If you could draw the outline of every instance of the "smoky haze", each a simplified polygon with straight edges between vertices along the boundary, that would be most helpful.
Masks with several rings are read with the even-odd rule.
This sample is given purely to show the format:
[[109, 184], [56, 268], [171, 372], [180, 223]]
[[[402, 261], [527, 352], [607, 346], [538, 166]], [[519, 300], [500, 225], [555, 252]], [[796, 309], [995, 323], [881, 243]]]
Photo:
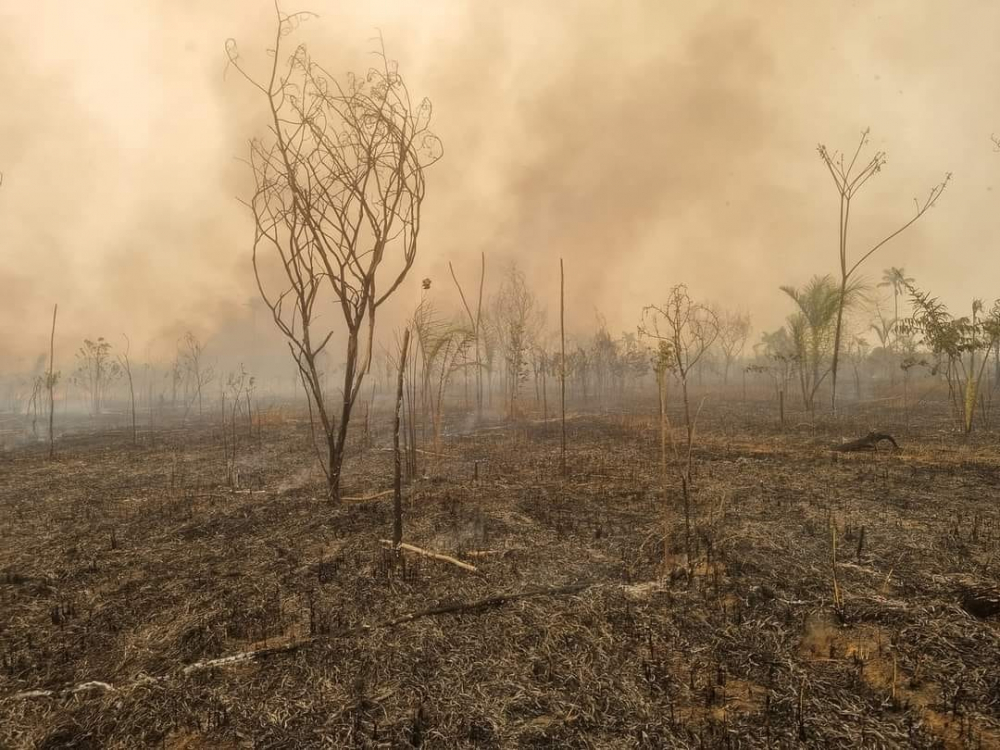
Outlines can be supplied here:
[[[430, 97], [446, 156], [429, 171], [419, 258], [395, 311], [415, 302], [421, 277], [430, 277], [443, 307], [455, 306], [447, 261], [471, 284], [483, 251], [496, 281], [501, 264], [517, 260], [551, 312], [554, 305], [559, 257], [567, 261], [567, 312], [573, 330], [587, 331], [600, 311], [614, 330], [634, 330], [642, 304], [661, 300], [670, 285], [683, 281], [701, 298], [751, 311], [756, 331], [777, 326], [791, 309], [777, 285], [802, 283], [815, 273], [835, 272], [837, 197], [815, 145], [852, 149], [862, 128], [872, 127], [871, 148], [888, 151], [888, 165], [857, 201], [854, 252], [912, 216], [914, 202], [951, 171], [955, 178], [936, 208], [864, 267], [870, 279], [896, 264], [958, 309], [974, 296], [997, 297], [1000, 260], [992, 239], [998, 222], [993, 186], [1000, 164], [989, 137], [999, 127], [1000, 5], [990, 2], [700, 2], [537, 2], [503, 0], [345, 3], [317, 0], [295, 7], [319, 13], [296, 36], [331, 71], [364, 70], [378, 29], [414, 95]], [[250, 265], [251, 217], [239, 201], [252, 187], [244, 158], [248, 138], [262, 132], [261, 99], [225, 65], [224, 41], [234, 36], [250, 69], [264, 72], [275, 23], [273, 5], [262, 1], [95, 0], [85, 3], [46, 0], [0, 6], [0, 91], [0, 172], [0, 369], [30, 367], [46, 346], [52, 303], [61, 305], [57, 344], [65, 364], [83, 337], [130, 335], [135, 352], [166, 355], [188, 328], [206, 338], [248, 319], [256, 293]], [[383, 333], [401, 320], [390, 309], [382, 320]]]

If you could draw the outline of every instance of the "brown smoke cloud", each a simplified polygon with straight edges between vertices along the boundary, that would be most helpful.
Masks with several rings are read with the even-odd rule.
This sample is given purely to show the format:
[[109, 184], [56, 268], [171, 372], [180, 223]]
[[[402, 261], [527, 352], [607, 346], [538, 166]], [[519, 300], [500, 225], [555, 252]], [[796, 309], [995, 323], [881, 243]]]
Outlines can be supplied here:
[[[1000, 255], [993, 247], [1000, 154], [993, 153], [989, 134], [1000, 130], [999, 53], [991, 33], [1000, 26], [1000, 6], [992, 3], [823, 2], [535, 2], [508, 0], [336, 3], [317, 0], [308, 7], [321, 15], [298, 34], [331, 71], [362, 69], [377, 28], [415, 93], [430, 96], [447, 154], [429, 174], [423, 240], [413, 282], [430, 275], [444, 304], [452, 304], [447, 260], [470, 280], [484, 250], [495, 278], [503, 262], [517, 259], [544, 300], [555, 300], [559, 257], [567, 261], [569, 313], [578, 331], [586, 329], [600, 310], [615, 329], [633, 329], [641, 306], [682, 280], [700, 297], [751, 310], [757, 329], [778, 325], [789, 308], [776, 286], [835, 269], [837, 201], [815, 149], [817, 142], [850, 149], [862, 127], [872, 126], [872, 148], [886, 148], [890, 164], [858, 201], [857, 249], [910, 216], [913, 201], [950, 170], [956, 177], [938, 207], [905, 236], [884, 249], [865, 270], [874, 278], [888, 265], [901, 265], [957, 307], [973, 296], [999, 295]], [[259, 100], [237, 76], [225, 75], [224, 40], [236, 36], [245, 58], [262, 71], [274, 26], [273, 6], [265, 0], [40, 1], [0, 7], [0, 92], [0, 172], [0, 370], [23, 366], [45, 348], [51, 303], [60, 302], [60, 349], [70, 352], [83, 336], [129, 334], [139, 352], [164, 353], [189, 327], [205, 336], [246, 316], [255, 292], [249, 265], [250, 219], [235, 198], [248, 192], [244, 143], [260, 127]]]

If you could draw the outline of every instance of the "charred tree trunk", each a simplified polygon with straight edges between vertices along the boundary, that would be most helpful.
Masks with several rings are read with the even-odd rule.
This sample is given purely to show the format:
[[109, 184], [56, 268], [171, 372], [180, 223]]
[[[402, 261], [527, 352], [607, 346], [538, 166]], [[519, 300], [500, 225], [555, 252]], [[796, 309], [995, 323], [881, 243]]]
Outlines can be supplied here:
[[50, 352], [49, 369], [47, 382], [49, 394], [49, 458], [54, 459], [54, 387], [55, 383], [54, 376], [54, 337], [58, 305], [54, 305], [50, 342]]
[[402, 540], [402, 458], [400, 445], [401, 412], [403, 403], [404, 383], [404, 375], [410, 335], [408, 327], [404, 335], [399, 365], [394, 413], [394, 433], [393, 438], [394, 460], [394, 521], [392, 542], [394, 549], [398, 550]]
[[564, 478], [567, 473], [566, 453], [567, 449], [566, 426], [566, 366], [565, 341], [564, 270], [563, 260], [560, 258], [560, 322], [561, 356], [560, 376], [561, 390], [561, 473]]

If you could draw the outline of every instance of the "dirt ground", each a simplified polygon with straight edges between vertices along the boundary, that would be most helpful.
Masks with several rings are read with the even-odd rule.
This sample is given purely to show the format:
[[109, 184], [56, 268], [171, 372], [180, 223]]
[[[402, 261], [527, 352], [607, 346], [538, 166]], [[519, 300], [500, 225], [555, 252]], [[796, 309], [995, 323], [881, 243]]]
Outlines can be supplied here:
[[[161, 429], [133, 448], [127, 435], [110, 432], [65, 437], [52, 463], [40, 445], [0, 453], [0, 748], [621, 747], [1000, 747], [1000, 621], [968, 612], [968, 591], [997, 585], [1000, 569], [1000, 452], [995, 434], [966, 443], [932, 419], [900, 435], [900, 452], [834, 458], [828, 446], [868, 431], [865, 425], [795, 423], [780, 431], [771, 419], [708, 406], [703, 414], [693, 480], [696, 515], [693, 559], [686, 566], [679, 486], [671, 481], [664, 501], [656, 420], [629, 414], [576, 415], [569, 422], [569, 477], [560, 477], [558, 424], [537, 422], [446, 437], [437, 452], [420, 453], [422, 478], [406, 488], [404, 541], [473, 564], [475, 571], [405, 552], [402, 564], [378, 542], [392, 533], [392, 497], [332, 505], [324, 499], [304, 423], [274, 420], [239, 447], [238, 485], [228, 487], [221, 438], [212, 426]], [[391, 452], [382, 433], [367, 447], [355, 445], [346, 470], [345, 495], [363, 498], [391, 488]], [[664, 565], [663, 523], [670, 530]]]

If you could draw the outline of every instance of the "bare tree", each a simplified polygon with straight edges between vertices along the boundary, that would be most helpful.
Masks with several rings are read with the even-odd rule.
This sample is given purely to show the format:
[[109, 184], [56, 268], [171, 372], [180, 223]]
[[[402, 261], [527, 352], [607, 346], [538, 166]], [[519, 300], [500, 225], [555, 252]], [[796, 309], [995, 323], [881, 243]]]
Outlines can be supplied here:
[[847, 296], [848, 283], [861, 265], [881, 247], [910, 227], [934, 205], [949, 183], [952, 174], [947, 173], [942, 182], [932, 187], [924, 201], [914, 200], [916, 211], [913, 217], [865, 251], [852, 264], [848, 257], [848, 233], [850, 224], [852, 201], [868, 181], [881, 171], [886, 162], [886, 154], [879, 150], [866, 162], [857, 162], [862, 150], [868, 141], [869, 129], [862, 132], [857, 148], [848, 163], [843, 153], [828, 151], [825, 145], [821, 144], [817, 147], [820, 156], [833, 178], [839, 197], [840, 208], [839, 231], [840, 304], [837, 314], [834, 337], [831, 372], [832, 410], [836, 412], [837, 377], [843, 325], [843, 311]]
[[123, 334], [126, 344], [125, 349], [117, 355], [119, 365], [126, 375], [130, 397], [130, 407], [132, 431], [132, 439], [133, 445], [137, 445], [137, 434], [136, 411], [134, 383], [129, 354], [130, 352], [130, 342], [127, 336]]
[[477, 419], [482, 419], [483, 399], [483, 393], [482, 324], [483, 320], [482, 309], [486, 266], [485, 261], [485, 253], [481, 253], [481, 270], [475, 314], [474, 314], [460, 285], [451, 262], [449, 260], [449, 268], [453, 280], [461, 298], [462, 304], [468, 318], [474, 345], [475, 382], [476, 386], [476, 409]]
[[793, 376], [800, 367], [804, 366], [800, 353], [800, 346], [794, 339], [789, 330], [790, 326], [786, 325], [776, 331], [763, 333], [760, 344], [764, 360], [768, 364], [753, 364], [747, 367], [747, 372], [764, 373], [771, 377], [779, 401], [783, 403], [784, 395]]
[[[718, 337], [719, 323], [716, 313], [706, 306], [692, 300], [684, 284], [672, 287], [665, 304], [645, 306], [639, 328], [640, 335], [653, 340], [656, 345], [656, 354], [662, 368], [673, 373], [680, 382], [684, 413], [685, 441], [683, 458], [677, 454], [685, 518], [685, 554], [689, 564], [691, 560], [691, 512], [690, 493], [696, 416], [691, 413], [688, 391], [688, 380], [692, 371]], [[672, 433], [667, 422], [672, 445]]]
[[560, 257], [560, 365], [559, 369], [560, 379], [561, 425], [561, 474], [564, 478], [567, 473], [566, 450], [567, 445], [566, 434], [566, 363], [565, 340], [565, 280], [563, 259]]
[[650, 352], [652, 368], [656, 378], [659, 413], [660, 448], [661, 460], [661, 479], [663, 483], [664, 496], [666, 497], [668, 473], [668, 455], [667, 450], [669, 425], [668, 421], [667, 408], [669, 392], [669, 380], [672, 359], [671, 346], [667, 339], [658, 339], [654, 349]]
[[31, 379], [31, 391], [27, 402], [25, 415], [31, 415], [31, 424], [32, 436], [37, 438], [37, 424], [42, 394], [45, 388], [45, 377], [41, 375], [37, 375]]
[[463, 367], [465, 356], [474, 343], [474, 333], [463, 321], [451, 322], [439, 316], [429, 299], [424, 299], [415, 311], [411, 327], [415, 330], [421, 353], [421, 390], [425, 407], [425, 414], [429, 415], [432, 428], [435, 450], [439, 452], [443, 421], [443, 406], [444, 394], [454, 374]]
[[751, 321], [749, 313], [737, 311], [726, 310], [716, 313], [719, 324], [719, 332], [718, 341], [724, 357], [724, 364], [723, 383], [727, 384], [732, 363], [742, 355], [751, 330]]
[[88, 396], [91, 412], [94, 416], [101, 415], [109, 387], [122, 373], [120, 366], [111, 356], [112, 345], [101, 336], [95, 340], [86, 339], [76, 355], [78, 363], [74, 376], [74, 382], [85, 390]]
[[541, 326], [541, 314], [538, 309], [537, 299], [528, 287], [524, 273], [513, 264], [508, 269], [500, 288], [492, 300], [492, 324], [505, 367], [505, 397], [508, 407], [508, 417], [514, 420], [518, 414], [518, 398], [521, 384], [527, 377], [528, 353]]
[[[267, 137], [250, 142], [249, 164], [257, 185], [249, 203], [255, 222], [253, 261], [258, 289], [287, 342], [324, 435], [327, 455], [324, 467], [331, 499], [339, 500], [342, 463], [352, 409], [372, 360], [376, 311], [402, 284], [415, 260], [425, 188], [424, 169], [441, 157], [441, 142], [429, 130], [432, 108], [427, 98], [414, 103], [394, 63], [387, 58], [380, 43], [375, 53], [377, 64], [361, 75], [350, 75], [342, 83], [313, 60], [304, 44], [297, 46], [288, 59], [282, 55], [282, 42], [308, 14], [279, 13], [270, 68], [264, 80], [253, 77], [241, 62], [234, 39], [226, 43], [228, 62], [264, 97], [270, 122]], [[318, 330], [317, 300], [329, 298], [341, 313], [347, 338], [339, 420], [323, 389], [316, 361], [334, 334], [330, 326]]]
[[214, 368], [204, 363], [204, 346], [192, 332], [188, 331], [182, 339], [178, 359], [193, 394], [186, 405], [185, 414], [190, 407], [192, 401], [197, 398], [199, 409], [199, 417], [203, 417], [203, 388], [213, 380], [215, 375]]
[[177, 404], [177, 395], [179, 386], [184, 382], [184, 369], [181, 354], [178, 352], [171, 364], [169, 373], [166, 376], [170, 378], [171, 388], [171, 409], [175, 408]]
[[54, 388], [60, 373], [54, 372], [54, 339], [58, 306], [54, 305], [50, 343], [49, 366], [46, 381], [49, 397], [49, 459], [54, 458]]
[[853, 371], [855, 387], [855, 397], [859, 402], [862, 398], [861, 369], [868, 360], [871, 347], [864, 337], [857, 335], [853, 335], [848, 342], [846, 350]]
[[[226, 383], [232, 405], [229, 414], [230, 426], [226, 425], [225, 395], [226, 391], [222, 391], [222, 401], [223, 431], [226, 451], [227, 484], [232, 487], [237, 487], [239, 483], [237, 460], [238, 437], [237, 428], [237, 416], [243, 409], [243, 399], [248, 388], [252, 388], [254, 380], [246, 370], [244, 364], [240, 363], [238, 373], [234, 372], [229, 373]], [[249, 400], [247, 400], [247, 409], [249, 414]], [[228, 429], [228, 439], [224, 437]]]
[[606, 320], [599, 312], [597, 318], [597, 331], [595, 332], [590, 352], [590, 356], [595, 382], [595, 395], [600, 406], [611, 393], [613, 389], [614, 373], [619, 352], [617, 343], [608, 332]]

